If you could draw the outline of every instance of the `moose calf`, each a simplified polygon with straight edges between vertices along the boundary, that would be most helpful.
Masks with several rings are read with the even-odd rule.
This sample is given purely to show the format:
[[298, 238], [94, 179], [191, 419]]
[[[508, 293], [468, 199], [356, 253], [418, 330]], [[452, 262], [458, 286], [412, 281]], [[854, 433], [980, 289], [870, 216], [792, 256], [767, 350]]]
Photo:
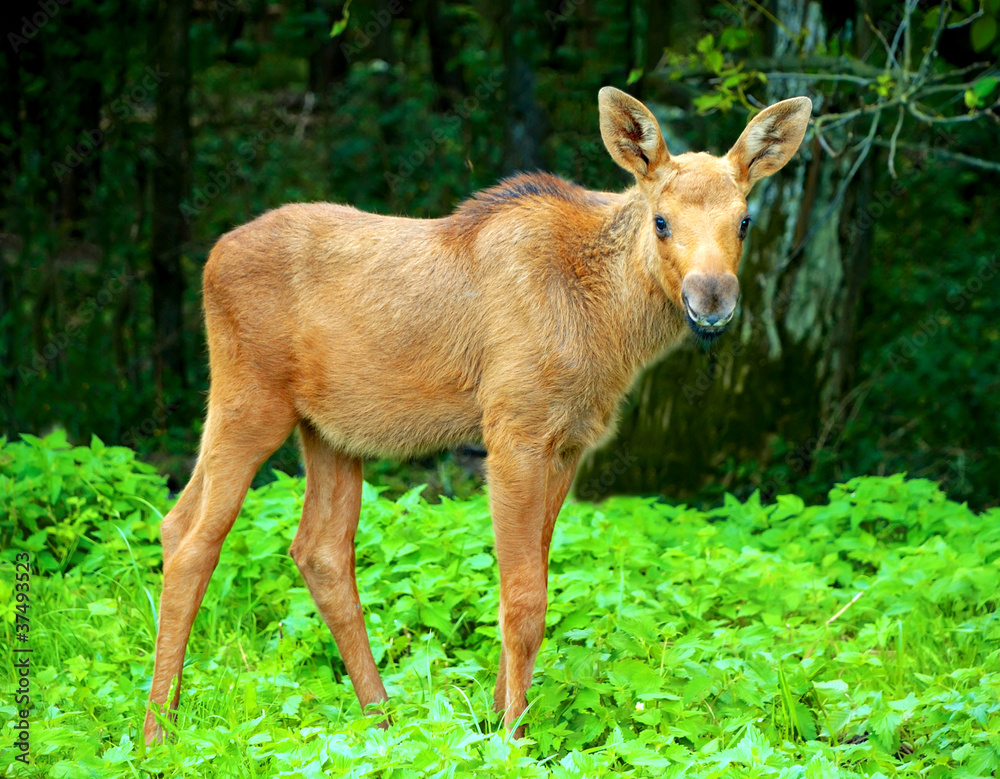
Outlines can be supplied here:
[[414, 219], [368, 214], [346, 206], [321, 203], [286, 205], [230, 232], [217, 242], [204, 269], [204, 302], [212, 382], [200, 454], [190, 482], [162, 525], [164, 576], [154, 672], [145, 724], [146, 743], [163, 739], [153, 712], [177, 683], [170, 709], [177, 707], [183, 660], [193, 620], [257, 467], [298, 427], [307, 475], [303, 516], [290, 550], [341, 653], [361, 705], [383, 702], [387, 696], [370, 649], [355, 579], [354, 541], [362, 490], [362, 457], [410, 457], [469, 441], [485, 444], [491, 509], [500, 574], [501, 653], [494, 703], [509, 728], [520, 718], [545, 627], [548, 551], [554, 524], [582, 453], [609, 433], [622, 397], [641, 367], [658, 357], [689, 329], [703, 339], [716, 338], [733, 318], [740, 292], [736, 274], [750, 221], [745, 197], [755, 182], [782, 169], [801, 144], [812, 106], [805, 96], [782, 101], [757, 114], [723, 158], [699, 152], [670, 156], [655, 118], [640, 101], [607, 86], [599, 92], [600, 130], [611, 158], [635, 177], [635, 185], [621, 193], [594, 192], [543, 173], [517, 175], [473, 196], [444, 219]]

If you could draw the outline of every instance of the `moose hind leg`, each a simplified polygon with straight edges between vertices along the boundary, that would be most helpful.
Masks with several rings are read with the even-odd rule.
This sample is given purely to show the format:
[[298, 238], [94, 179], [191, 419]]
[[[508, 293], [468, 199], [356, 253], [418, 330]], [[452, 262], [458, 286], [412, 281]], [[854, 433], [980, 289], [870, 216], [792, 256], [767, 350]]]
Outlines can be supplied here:
[[[163, 741], [163, 733], [153, 714], [153, 707], [165, 705], [172, 684], [176, 687], [169, 709], [176, 709], [179, 698], [182, 667], [192, 626], [211, 576], [218, 562], [222, 543], [234, 522], [253, 477], [261, 463], [286, 439], [294, 424], [294, 416], [288, 407], [262, 399], [261, 403], [232, 405], [214, 395], [210, 402], [200, 456], [191, 480], [180, 500], [164, 519], [161, 530], [164, 548], [164, 579], [160, 605], [154, 670], [144, 728], [146, 744]], [[241, 414], [233, 413], [236, 408], [248, 410]]]
[[290, 551], [305, 580], [323, 618], [332, 633], [362, 707], [387, 700], [387, 695], [372, 655], [356, 585], [354, 540], [360, 513], [362, 482], [361, 461], [338, 452], [325, 442], [310, 424], [302, 422], [300, 428], [306, 471], [306, 491], [302, 519]]

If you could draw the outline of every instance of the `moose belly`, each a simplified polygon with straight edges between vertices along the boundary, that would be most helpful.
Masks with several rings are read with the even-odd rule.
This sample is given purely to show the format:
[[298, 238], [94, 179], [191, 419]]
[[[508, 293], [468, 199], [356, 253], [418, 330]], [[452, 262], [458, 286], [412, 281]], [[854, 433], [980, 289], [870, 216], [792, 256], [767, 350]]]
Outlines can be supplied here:
[[386, 344], [334, 341], [321, 355], [314, 351], [299, 359], [295, 392], [299, 413], [313, 424], [330, 443], [343, 452], [359, 456], [383, 456], [404, 458], [439, 450], [455, 444], [481, 441], [481, 414], [475, 394], [475, 379], [450, 361], [442, 361], [440, 353], [432, 355], [419, 348], [403, 350], [387, 348]]

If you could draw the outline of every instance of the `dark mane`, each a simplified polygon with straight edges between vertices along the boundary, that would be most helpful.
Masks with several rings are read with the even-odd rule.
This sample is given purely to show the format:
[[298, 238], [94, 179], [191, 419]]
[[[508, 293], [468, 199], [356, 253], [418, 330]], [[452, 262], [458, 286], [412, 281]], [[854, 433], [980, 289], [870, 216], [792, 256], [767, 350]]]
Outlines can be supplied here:
[[459, 204], [454, 215], [472, 218], [477, 221], [502, 209], [520, 205], [527, 205], [530, 201], [538, 199], [546, 200], [555, 199], [577, 204], [594, 204], [596, 194], [550, 173], [540, 172], [516, 174], [502, 180], [490, 188], [477, 192], [470, 198]]

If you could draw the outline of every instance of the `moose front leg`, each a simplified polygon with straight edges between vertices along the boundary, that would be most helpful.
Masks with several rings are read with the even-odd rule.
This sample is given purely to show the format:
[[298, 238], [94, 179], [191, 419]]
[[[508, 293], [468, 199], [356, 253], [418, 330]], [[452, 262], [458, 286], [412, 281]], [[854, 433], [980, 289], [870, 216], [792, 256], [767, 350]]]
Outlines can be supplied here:
[[[575, 473], [576, 457], [568, 460], [558, 457], [544, 458], [516, 452], [491, 452], [489, 464], [491, 507], [500, 572], [500, 620], [502, 648], [495, 695], [495, 710], [505, 710], [504, 722], [509, 729], [526, 708], [526, 692], [530, 684], [535, 661], [544, 633], [544, 624], [547, 605], [547, 553], [554, 523]], [[523, 735], [522, 725], [514, 734], [517, 739]]]

